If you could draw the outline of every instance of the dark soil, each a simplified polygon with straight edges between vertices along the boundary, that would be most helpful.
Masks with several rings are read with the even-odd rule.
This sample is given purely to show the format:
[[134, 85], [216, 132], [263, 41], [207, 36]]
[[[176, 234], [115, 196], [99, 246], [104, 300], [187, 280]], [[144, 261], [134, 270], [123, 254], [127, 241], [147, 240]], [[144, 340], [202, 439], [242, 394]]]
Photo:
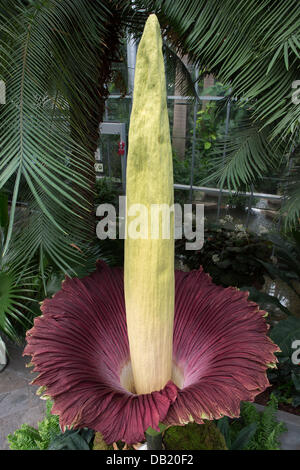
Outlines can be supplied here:
[[[275, 390], [274, 386], [271, 386], [262, 393], [256, 396], [255, 401], [255, 403], [266, 406], [270, 398], [270, 394]], [[284, 403], [280, 403], [279, 401], [278, 408], [279, 410], [287, 412], [300, 416], [300, 406], [296, 407], [294, 407], [291, 405]]]

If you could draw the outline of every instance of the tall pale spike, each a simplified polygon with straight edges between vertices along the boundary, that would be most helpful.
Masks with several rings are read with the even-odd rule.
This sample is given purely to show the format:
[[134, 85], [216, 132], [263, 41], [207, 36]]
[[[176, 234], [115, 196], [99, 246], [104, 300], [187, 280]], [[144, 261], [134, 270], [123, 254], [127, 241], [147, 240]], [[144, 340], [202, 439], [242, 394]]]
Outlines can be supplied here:
[[[172, 368], [173, 329], [174, 313], [174, 219], [172, 211], [169, 218], [170, 226], [170, 238], [165, 238], [162, 228], [162, 218], [159, 224], [159, 235], [157, 239], [151, 239], [151, 204], [173, 205], [173, 178], [172, 157], [167, 106], [165, 75], [160, 28], [156, 15], [150, 15], [146, 23], [143, 35], [138, 48], [135, 77], [134, 94], [129, 133], [129, 145], [127, 169], [127, 211], [126, 216], [127, 238], [125, 242], [125, 300], [131, 360], [136, 394], [140, 394], [162, 389], [171, 378]], [[129, 211], [133, 204], [143, 204], [148, 210], [148, 226], [140, 236], [148, 235], [147, 239], [130, 238], [130, 226], [136, 218]]]

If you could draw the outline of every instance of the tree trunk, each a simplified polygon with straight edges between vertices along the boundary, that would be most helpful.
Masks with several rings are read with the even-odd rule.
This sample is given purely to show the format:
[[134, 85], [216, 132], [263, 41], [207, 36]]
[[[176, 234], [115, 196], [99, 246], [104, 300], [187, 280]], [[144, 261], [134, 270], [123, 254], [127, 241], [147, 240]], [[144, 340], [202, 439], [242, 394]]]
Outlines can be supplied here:
[[[174, 100], [173, 128], [172, 131], [172, 143], [173, 147], [180, 159], [184, 160], [185, 153], [186, 141], [187, 119], [187, 104], [186, 100]], [[181, 87], [177, 83], [177, 76], [178, 72], [176, 72], [175, 83], [175, 95], [181, 95]], [[187, 55], [181, 57], [182, 62], [186, 65], [188, 61]]]
[[[95, 221], [94, 200], [96, 177], [94, 166], [95, 162], [95, 153], [99, 144], [99, 126], [103, 119], [105, 111], [105, 102], [109, 95], [108, 88], [108, 84], [112, 79], [112, 62], [119, 60], [120, 55], [121, 35], [122, 31], [121, 24], [121, 17], [116, 11], [111, 18], [111, 24], [107, 25], [107, 37], [104, 43], [110, 46], [94, 52], [97, 59], [95, 62], [95, 71], [96, 77], [90, 81], [98, 84], [92, 88], [88, 82], [84, 91], [88, 95], [91, 100], [92, 106], [88, 107], [85, 113], [85, 119], [82, 123], [82, 112], [80, 122], [77, 113], [78, 104], [74, 101], [71, 105], [71, 137], [82, 147], [86, 149], [85, 169], [79, 171], [89, 182], [85, 188], [78, 186], [77, 190], [79, 194], [83, 196], [87, 204], [90, 208], [88, 214], [84, 216], [86, 220], [86, 234], [83, 234], [91, 241], [95, 236]], [[80, 81], [77, 88], [82, 90], [83, 85]], [[76, 173], [80, 170], [76, 169]]]

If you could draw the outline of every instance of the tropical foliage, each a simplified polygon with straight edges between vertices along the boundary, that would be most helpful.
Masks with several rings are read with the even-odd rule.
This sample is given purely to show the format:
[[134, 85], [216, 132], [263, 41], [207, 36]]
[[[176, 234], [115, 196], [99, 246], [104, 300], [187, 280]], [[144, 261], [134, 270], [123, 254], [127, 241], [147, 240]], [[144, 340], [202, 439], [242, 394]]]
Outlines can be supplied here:
[[[20, 285], [26, 286], [29, 269], [42, 280], [46, 296], [47, 274], [45, 268], [60, 270], [62, 275], [86, 272], [90, 258], [94, 262], [99, 255], [98, 248], [92, 246], [95, 239], [93, 196], [95, 179], [94, 168], [94, 152], [97, 146], [98, 128], [104, 109], [104, 101], [107, 94], [106, 84], [110, 77], [112, 60], [117, 57], [126, 14], [126, 2], [107, 2], [39, 0], [30, 2], [18, 0], [0, 2], [1, 31], [0, 42], [1, 57], [0, 78], [6, 82], [6, 104], [0, 107], [0, 130], [1, 136], [0, 159], [0, 189], [5, 188], [9, 201], [9, 219], [1, 252], [6, 277], [17, 279]], [[17, 305], [8, 290], [0, 299], [2, 312], [20, 319], [24, 313], [24, 305]], [[3, 325], [3, 317], [0, 328], [11, 336], [17, 334], [12, 324]]]
[[[243, 402], [241, 408], [241, 418], [231, 420], [225, 417], [216, 422], [218, 433], [213, 422], [206, 422], [204, 426], [193, 423], [185, 426], [176, 426], [170, 427], [164, 432], [163, 439], [165, 447], [174, 450], [210, 449], [253, 450], [276, 450], [280, 449], [279, 436], [287, 430], [282, 422], [278, 422], [275, 415], [278, 405], [276, 398], [272, 395], [268, 404], [263, 412], [259, 412], [252, 403]], [[7, 437], [11, 450], [91, 450], [114, 450], [112, 446], [106, 445], [100, 433], [96, 433], [86, 428], [61, 432], [59, 425], [59, 416], [51, 414], [52, 403], [47, 399], [46, 415], [36, 428], [25, 424]], [[125, 443], [117, 442], [118, 447], [122, 448]]]
[[40, 423], [39, 421], [37, 428], [24, 423], [19, 430], [18, 428], [13, 434], [9, 434], [7, 437], [11, 450], [47, 450], [51, 441], [59, 435], [61, 434], [58, 416], [51, 414], [52, 404], [50, 400], [47, 400], [46, 411], [46, 416]]
[[[228, 145], [226, 163], [218, 158], [220, 184], [226, 183], [236, 189], [239, 183], [249, 183], [253, 177], [260, 176], [270, 167], [276, 168], [283, 158], [287, 164], [299, 149], [299, 130], [300, 106], [295, 104], [292, 96], [295, 91], [293, 85], [299, 78], [300, 39], [299, 34], [299, 10], [297, 0], [283, 0], [269, 1], [252, 0], [246, 3], [240, 0], [219, 2], [215, 0], [210, 2], [182, 0], [178, 2], [154, 0], [150, 1], [137, 1], [138, 5], [156, 12], [163, 28], [171, 43], [177, 46], [182, 55], [188, 54], [192, 62], [198, 64], [199, 69], [211, 73], [224, 84], [230, 85], [231, 95], [248, 104], [249, 116], [240, 129], [235, 130], [225, 139]], [[286, 220], [287, 225], [298, 223], [300, 210], [299, 191], [294, 185], [285, 209], [289, 209]], [[219, 146], [223, 153], [224, 143]]]
[[15, 327], [16, 323], [25, 329], [29, 328], [30, 320], [34, 315], [28, 303], [32, 305], [32, 295], [34, 295], [33, 280], [34, 282], [34, 271], [31, 266], [25, 268], [13, 262], [14, 254], [11, 249], [4, 255], [4, 248], [7, 237], [7, 233], [9, 221], [8, 212], [8, 198], [6, 193], [0, 193], [0, 286], [0, 329], [8, 336], [18, 342], [18, 334]]
[[300, 377], [299, 364], [292, 361], [293, 353], [295, 353], [297, 347], [293, 348], [293, 342], [299, 340], [300, 326], [300, 319], [296, 317], [292, 317], [282, 320], [272, 328], [271, 335], [272, 340], [278, 344], [281, 350], [278, 356], [279, 363], [277, 369], [273, 371], [269, 371], [269, 378], [275, 387], [275, 393], [279, 401], [296, 407], [300, 407]]
[[[256, 286], [258, 290], [262, 287], [265, 281], [263, 276], [267, 271], [262, 262], [270, 262], [271, 265], [270, 257], [272, 252], [272, 246], [271, 242], [246, 230], [242, 224], [236, 224], [235, 228], [230, 224], [226, 227], [221, 224], [206, 223], [204, 230], [204, 245], [200, 250], [190, 251], [185, 250], [186, 238], [176, 241], [176, 258], [190, 269], [198, 269], [202, 265], [204, 270], [211, 275], [214, 282], [225, 287], [230, 286], [235, 286], [240, 288], [246, 286]], [[225, 223], [226, 219], [220, 219], [220, 221]]]
[[9, 434], [7, 438], [11, 450], [90, 450], [90, 445], [94, 437], [94, 432], [85, 428], [78, 430], [68, 430], [63, 433], [60, 428], [59, 423], [59, 417], [50, 413], [53, 405], [51, 401], [47, 399], [46, 410], [46, 417], [40, 422], [39, 422], [36, 428], [27, 424], [23, 424], [20, 429], [17, 429], [13, 434]]
[[287, 430], [285, 424], [277, 421], [276, 412], [278, 408], [278, 402], [275, 396], [272, 395], [265, 409], [261, 412], [256, 409], [254, 404], [248, 402], [244, 402], [241, 407], [241, 417], [237, 420], [229, 420], [226, 416], [217, 422], [218, 427], [224, 435], [228, 449], [235, 450], [280, 450], [280, 444], [279, 437]]
[[[19, 0], [1, 5], [1, 77], [7, 85], [7, 104], [1, 108], [0, 187], [4, 192], [1, 201], [1, 256], [0, 328], [12, 337], [15, 333], [11, 320], [31, 319], [35, 312], [27, 303], [37, 299], [41, 285], [46, 296], [56, 291], [61, 275], [69, 275], [58, 294], [42, 303], [43, 314], [28, 333], [26, 351], [40, 376], [35, 379], [55, 401], [54, 409], [60, 416], [61, 425], [100, 430], [108, 443], [123, 439], [130, 444], [142, 439], [149, 426], [159, 431], [159, 421], [171, 424], [220, 418], [224, 415], [238, 417], [241, 400], [253, 400], [256, 394], [267, 387], [266, 368], [275, 365], [277, 346], [268, 339], [264, 313], [239, 290], [214, 285], [202, 270], [175, 274], [175, 307], [174, 330], [172, 317], [174, 296], [173, 245], [167, 246], [168, 260], [161, 260], [162, 243], [152, 250], [147, 264], [148, 246], [134, 242], [127, 245], [125, 264], [125, 299], [123, 289], [123, 270], [100, 263], [95, 273], [86, 276], [100, 252], [99, 244], [95, 242], [94, 198], [95, 182], [93, 162], [98, 140], [98, 126], [102, 116], [114, 59], [118, 59], [127, 27], [139, 36], [141, 22], [150, 10], [158, 13], [170, 48], [188, 56], [198, 65], [202, 73], [212, 73], [230, 88], [231, 94], [247, 105], [244, 122], [213, 146], [219, 165], [210, 167], [212, 177], [235, 189], [263, 176], [269, 169], [283, 163], [293, 171], [286, 185], [286, 226], [296, 225], [299, 217], [299, 193], [295, 183], [296, 172], [298, 141], [299, 108], [291, 101], [292, 85], [298, 74], [299, 43], [296, 2], [251, 0], [247, 6], [241, 2], [152, 1], [122, 2], [35, 0], [28, 2]], [[154, 316], [166, 299], [167, 324], [161, 316], [158, 355], [167, 343], [170, 367], [163, 376], [163, 388], [144, 383], [149, 370], [138, 365], [123, 371], [122, 367], [133, 359], [133, 345], [138, 335], [130, 336], [139, 320], [134, 308], [139, 298], [145, 319], [154, 318], [146, 315], [153, 293], [158, 295]], [[147, 97], [157, 99], [159, 114], [164, 119], [153, 142], [147, 140], [153, 129], [132, 112], [139, 125], [133, 132], [129, 186], [134, 187], [138, 175], [147, 175], [147, 170], [135, 156], [149, 154], [149, 145], [156, 141], [155, 157], [160, 157], [162, 145], [170, 158], [169, 135], [165, 105], [158, 93]], [[232, 264], [239, 271], [231, 253], [241, 256], [238, 260], [254, 278], [258, 271], [242, 261], [248, 249], [241, 241], [235, 246], [227, 245], [223, 260], [212, 260], [222, 270]], [[161, 178], [154, 182], [159, 196], [171, 203], [172, 173], [169, 158], [161, 174], [169, 183], [165, 194]], [[216, 139], [209, 121], [205, 135], [202, 112], [198, 120], [203, 133], [203, 150], [210, 150]], [[172, 370], [172, 342], [174, 332], [174, 358], [184, 369], [184, 383], [179, 370]], [[80, 431], [70, 434], [70, 449], [82, 436]], [[38, 447], [42, 439], [27, 427], [32, 442]], [[52, 448], [66, 448], [59, 436]], [[234, 437], [233, 445], [237, 447], [245, 433]], [[142, 383], [136, 395], [137, 369]], [[135, 357], [144, 359], [140, 345], [135, 352]], [[164, 75], [159, 73], [160, 79], [165, 99]], [[257, 428], [250, 423], [250, 433], [252, 438]], [[133, 311], [131, 326], [125, 315]], [[140, 181], [139, 189], [144, 197], [144, 182]], [[92, 437], [87, 429], [87, 450]], [[101, 360], [101, 367], [95, 367], [95, 357]], [[146, 194], [146, 202], [150, 204], [152, 192]], [[261, 259], [259, 269], [268, 269]], [[266, 446], [277, 446], [276, 442], [267, 441]], [[156, 339], [154, 327], [149, 341]], [[226, 144], [227, 156], [220, 159]], [[74, 336], [80, 345], [75, 351]], [[207, 364], [204, 375], [200, 365]], [[216, 342], [210, 343], [211, 331]], [[136, 89], [139, 94], [143, 88], [140, 84]], [[35, 295], [28, 294], [33, 285]], [[148, 77], [144, 70], [140, 78]], [[168, 367], [168, 359], [161, 362]]]

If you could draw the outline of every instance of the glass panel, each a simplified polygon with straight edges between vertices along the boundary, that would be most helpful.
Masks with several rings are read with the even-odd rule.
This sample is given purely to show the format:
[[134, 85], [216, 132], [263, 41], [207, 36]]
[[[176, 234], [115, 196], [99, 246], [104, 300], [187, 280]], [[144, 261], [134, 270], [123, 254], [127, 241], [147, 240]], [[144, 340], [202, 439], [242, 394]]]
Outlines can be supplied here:
[[121, 165], [121, 157], [118, 153], [120, 139], [120, 135], [108, 135], [102, 134], [100, 137], [100, 142], [99, 146], [100, 150], [100, 160], [103, 165], [103, 171], [101, 176], [108, 176], [121, 181], [122, 176]]
[[105, 121], [110, 121], [126, 123], [127, 125], [126, 127], [128, 132], [130, 111], [131, 105], [131, 98], [114, 98], [110, 97], [107, 101]]

